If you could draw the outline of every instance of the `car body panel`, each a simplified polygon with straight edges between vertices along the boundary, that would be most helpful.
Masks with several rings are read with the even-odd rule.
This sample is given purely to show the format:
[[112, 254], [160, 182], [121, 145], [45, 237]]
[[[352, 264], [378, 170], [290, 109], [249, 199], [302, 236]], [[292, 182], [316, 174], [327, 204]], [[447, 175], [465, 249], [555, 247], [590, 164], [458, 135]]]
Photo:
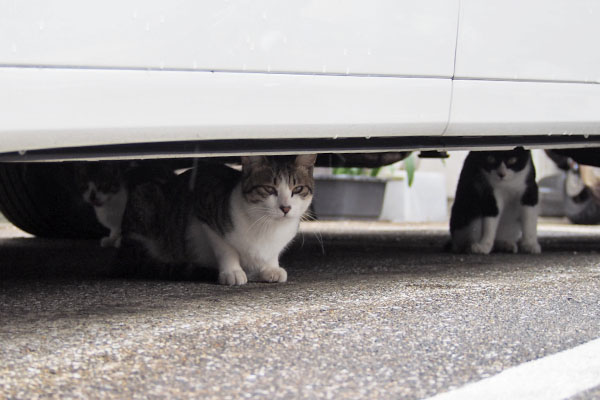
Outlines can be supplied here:
[[461, 136], [542, 135], [546, 136], [571, 135], [600, 135], [600, 85], [593, 84], [501, 81], [467, 80], [454, 80], [452, 108], [449, 126], [444, 135]]
[[597, 43], [600, 36], [600, 25], [598, 21], [600, 14], [600, 3], [596, 0], [513, 0], [497, 1], [461, 0], [460, 18], [457, 48], [455, 77], [462, 79], [529, 80], [539, 81], [600, 83], [600, 54]]
[[237, 73], [98, 70], [32, 69], [0, 68], [0, 85], [5, 90], [0, 96], [0, 152], [21, 151], [47, 148], [89, 146], [108, 144], [203, 140], [360, 137], [380, 136], [441, 135], [447, 123], [450, 100], [451, 81], [443, 79]]
[[4, 0], [0, 20], [3, 31], [0, 37], [0, 63], [6, 65], [34, 65], [100, 68], [173, 69], [193, 70], [349, 74], [370, 74], [404, 76], [452, 77], [454, 64], [454, 49], [458, 19], [458, 0], [374, 0], [367, 3], [359, 0], [315, 0], [309, 1], [275, 0], [202, 0], [108, 0], [100, 2], [82, 2], [78, 0], [22, 0], [9, 2]]
[[[542, 0], [507, 1], [445, 0], [378, 0], [366, 3], [356, 0], [318, 0], [303, 2], [272, 0], [209, 0], [201, 2], [178, 0], [110, 0], [100, 3], [30, 0], [0, 2], [0, 65], [0, 154], [37, 150], [137, 144], [225, 141], [240, 155], [245, 145], [234, 149], [236, 140], [371, 138], [464, 138], [496, 137], [492, 142], [514, 144], [528, 136], [550, 138], [567, 135], [600, 135], [599, 91], [600, 53], [584, 45], [600, 37], [600, 28], [593, 16], [600, 13], [600, 3], [592, 1]], [[422, 141], [430, 149], [445, 142]], [[515, 136], [513, 143], [500, 140], [501, 136]], [[208, 155], [200, 149], [193, 154]]]

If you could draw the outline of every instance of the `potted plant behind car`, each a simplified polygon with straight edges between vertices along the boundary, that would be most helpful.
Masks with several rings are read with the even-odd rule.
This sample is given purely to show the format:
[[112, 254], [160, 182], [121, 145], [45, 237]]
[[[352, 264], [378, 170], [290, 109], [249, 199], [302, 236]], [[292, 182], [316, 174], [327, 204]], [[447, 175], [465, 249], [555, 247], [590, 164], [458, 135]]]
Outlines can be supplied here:
[[404, 160], [388, 166], [372, 168], [343, 167], [330, 169], [326, 172], [315, 172], [315, 196], [313, 202], [313, 208], [317, 218], [322, 219], [386, 220], [394, 222], [423, 221], [439, 221], [447, 219], [447, 203], [445, 174], [437, 172], [417, 171], [418, 161], [413, 153]]
[[377, 169], [371, 170], [364, 168], [333, 168], [331, 173], [315, 173], [315, 195], [313, 201], [313, 207], [318, 219], [377, 219], [381, 211], [386, 183], [385, 179], [377, 178]]

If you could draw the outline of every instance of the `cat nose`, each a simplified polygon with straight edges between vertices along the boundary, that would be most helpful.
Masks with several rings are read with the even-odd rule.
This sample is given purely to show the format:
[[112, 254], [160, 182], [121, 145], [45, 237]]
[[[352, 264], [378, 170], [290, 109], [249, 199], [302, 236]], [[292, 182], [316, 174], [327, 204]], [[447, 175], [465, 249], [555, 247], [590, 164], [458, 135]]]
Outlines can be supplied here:
[[504, 178], [506, 175], [506, 173], [502, 171], [498, 171], [497, 173], [500, 178]]
[[291, 206], [280, 206], [280, 208], [284, 214], [285, 215], [291, 210]]
[[89, 196], [90, 201], [93, 202], [96, 200], [96, 193], [95, 191], [91, 191], [90, 195]]

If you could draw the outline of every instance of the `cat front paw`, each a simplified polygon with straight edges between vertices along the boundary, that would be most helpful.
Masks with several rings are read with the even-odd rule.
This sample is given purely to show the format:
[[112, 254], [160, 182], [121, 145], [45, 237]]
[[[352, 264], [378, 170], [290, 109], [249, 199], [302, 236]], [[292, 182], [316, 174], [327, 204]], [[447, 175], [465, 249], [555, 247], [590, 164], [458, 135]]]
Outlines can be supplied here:
[[519, 244], [519, 248], [521, 252], [531, 254], [540, 254], [541, 252], [541, 248], [540, 244], [536, 241], [530, 241], [532, 242], [527, 241], [529, 242], [520, 242]]
[[270, 268], [266, 268], [260, 271], [260, 275], [259, 276], [261, 281], [266, 282], [273, 282], [282, 283], [287, 281], [287, 274], [286, 270], [280, 267], [272, 267]]
[[491, 252], [492, 248], [492, 244], [491, 243], [487, 243], [483, 242], [485, 243], [475, 243], [471, 244], [470, 249], [470, 253], [475, 254], [488, 254]]
[[218, 280], [220, 284], [224, 285], [235, 286], [247, 284], [248, 280], [246, 274], [243, 270], [236, 270], [224, 271], [220, 272]]

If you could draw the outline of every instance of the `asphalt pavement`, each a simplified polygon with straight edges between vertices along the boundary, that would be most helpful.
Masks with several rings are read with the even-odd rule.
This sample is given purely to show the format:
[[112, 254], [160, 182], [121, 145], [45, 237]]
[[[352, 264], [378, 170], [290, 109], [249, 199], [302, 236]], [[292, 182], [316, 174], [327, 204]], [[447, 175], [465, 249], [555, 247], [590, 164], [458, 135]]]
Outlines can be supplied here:
[[[224, 287], [209, 281], [182, 281], [113, 279], [107, 274], [115, 252], [100, 248], [97, 242], [36, 239], [6, 225], [0, 226], [0, 398], [17, 399], [48, 398], [188, 398], [239, 399], [313, 398], [423, 399], [479, 382], [514, 367], [586, 344], [600, 337], [600, 227], [579, 227], [562, 223], [542, 222], [539, 229], [542, 255], [456, 255], [442, 251], [448, 236], [445, 224], [408, 224], [332, 222], [309, 222], [281, 260], [289, 275], [286, 284], [251, 283], [241, 287]], [[599, 398], [600, 381], [572, 397], [579, 400]]]

